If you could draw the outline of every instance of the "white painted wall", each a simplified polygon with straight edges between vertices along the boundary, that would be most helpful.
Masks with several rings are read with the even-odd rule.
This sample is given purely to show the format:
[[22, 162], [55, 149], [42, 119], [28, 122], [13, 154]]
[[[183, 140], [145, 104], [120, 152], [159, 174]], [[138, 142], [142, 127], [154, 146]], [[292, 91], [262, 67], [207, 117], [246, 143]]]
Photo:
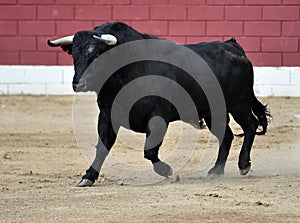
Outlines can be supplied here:
[[257, 96], [272, 96], [274, 97], [281, 96], [300, 97], [300, 67], [254, 67], [254, 91]]
[[65, 95], [74, 94], [71, 85], [74, 72], [72, 66], [0, 66], [0, 94], [22, 94], [45, 95]]
[[[72, 66], [0, 66], [0, 94], [22, 94], [45, 95], [70, 95], [74, 94], [71, 84], [74, 72]], [[255, 67], [254, 70], [255, 74], [254, 89], [256, 95], [261, 97], [278, 96], [300, 97], [300, 67]]]

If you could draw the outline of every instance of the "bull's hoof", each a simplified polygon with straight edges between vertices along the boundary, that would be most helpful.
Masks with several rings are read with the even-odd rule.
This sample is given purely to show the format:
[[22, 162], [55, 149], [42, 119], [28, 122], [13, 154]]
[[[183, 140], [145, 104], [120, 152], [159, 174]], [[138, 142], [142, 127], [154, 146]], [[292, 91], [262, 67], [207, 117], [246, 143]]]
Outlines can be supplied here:
[[250, 163], [246, 168], [241, 169], [240, 167], [239, 171], [240, 169], [240, 175], [245, 175], [250, 171], [251, 165]]
[[209, 170], [208, 174], [208, 178], [209, 177], [213, 178], [218, 177], [222, 175], [224, 175], [224, 167], [218, 166], [214, 166], [213, 168]]
[[246, 175], [249, 171], [251, 167], [251, 161], [249, 161], [243, 162], [239, 161], [238, 166], [240, 171], [240, 175]]
[[221, 175], [220, 174], [216, 174], [210, 173], [212, 174], [208, 174], [207, 177], [209, 179], [217, 179], [221, 177]]
[[92, 166], [86, 171], [86, 174], [82, 177], [82, 181], [81, 179], [77, 184], [78, 187], [83, 187], [90, 186], [94, 184], [95, 180], [97, 180], [99, 175], [99, 171], [98, 173]]
[[94, 183], [94, 181], [87, 179], [83, 179], [81, 180], [77, 183], [77, 187], [83, 187], [92, 186]]
[[154, 171], [158, 174], [164, 177], [168, 177], [167, 178], [173, 174], [172, 168], [167, 164], [165, 162], [159, 161], [160, 162], [153, 163]]

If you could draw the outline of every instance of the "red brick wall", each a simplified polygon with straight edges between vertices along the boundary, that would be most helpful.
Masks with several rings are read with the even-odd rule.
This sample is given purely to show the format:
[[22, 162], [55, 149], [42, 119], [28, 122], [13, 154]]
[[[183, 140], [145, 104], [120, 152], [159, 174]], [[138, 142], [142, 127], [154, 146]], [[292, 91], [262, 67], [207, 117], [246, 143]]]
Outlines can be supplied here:
[[139, 31], [170, 39], [178, 43], [194, 43], [202, 41], [223, 40], [233, 36], [241, 43], [250, 58], [256, 66], [300, 66], [300, 0], [0, 0], [0, 64], [33, 65], [67, 65], [72, 63], [70, 56], [57, 49], [52, 49], [46, 46], [45, 42], [48, 37], [54, 38], [72, 34], [83, 29], [91, 29], [95, 26], [108, 21], [122, 21], [131, 25]]

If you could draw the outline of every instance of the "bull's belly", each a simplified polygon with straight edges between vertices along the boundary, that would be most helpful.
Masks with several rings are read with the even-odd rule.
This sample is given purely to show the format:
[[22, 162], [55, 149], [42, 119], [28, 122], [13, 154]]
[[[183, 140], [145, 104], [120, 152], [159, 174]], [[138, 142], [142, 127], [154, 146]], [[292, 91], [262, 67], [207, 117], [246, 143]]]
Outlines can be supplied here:
[[[136, 119], [136, 120], [130, 122], [130, 125], [122, 126], [123, 127], [129, 130], [131, 130], [135, 132], [142, 133], [146, 133], [147, 129], [147, 128], [149, 121], [145, 121], [140, 119]], [[189, 124], [195, 128], [198, 129], [204, 128], [202, 127], [206, 124], [204, 124], [203, 120], [190, 120], [177, 118], [167, 122], [165, 121], [166, 126], [168, 126], [169, 123], [176, 121], [181, 121], [185, 123]], [[162, 125], [162, 123], [159, 123], [159, 125]], [[162, 118], [161, 121], [163, 121]]]
[[153, 96], [149, 96], [140, 100], [133, 105], [129, 113], [129, 118], [122, 115], [119, 116], [120, 120], [120, 126], [133, 131], [141, 133], [146, 133], [149, 122], [154, 119], [158, 122], [155, 124], [159, 126], [163, 124], [167, 125], [171, 122], [180, 120], [186, 123], [190, 124], [196, 128], [201, 128], [201, 122], [200, 124], [201, 117], [203, 117], [208, 113], [209, 107], [204, 103], [203, 103], [193, 110], [187, 107], [179, 112], [174, 105], [165, 99], [163, 98]]

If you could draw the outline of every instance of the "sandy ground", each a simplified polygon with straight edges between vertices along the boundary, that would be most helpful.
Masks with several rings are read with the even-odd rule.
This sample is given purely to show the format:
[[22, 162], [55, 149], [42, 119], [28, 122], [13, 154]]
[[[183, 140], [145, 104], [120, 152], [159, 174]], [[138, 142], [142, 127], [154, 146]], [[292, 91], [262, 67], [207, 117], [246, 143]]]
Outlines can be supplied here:
[[[266, 136], [256, 137], [252, 152], [252, 169], [247, 176], [239, 176], [236, 159], [243, 139], [235, 138], [226, 168], [226, 175], [217, 179], [207, 179], [206, 174], [217, 152], [212, 143], [206, 141], [211, 138], [207, 130], [196, 130], [189, 126], [178, 122], [171, 125], [161, 149], [161, 156], [171, 164], [175, 172], [169, 179], [163, 179], [153, 174], [151, 164], [143, 158], [142, 142], [145, 136], [122, 130], [109, 158], [105, 164], [100, 178], [93, 187], [78, 189], [75, 185], [89, 165], [88, 161], [92, 155], [95, 142], [95, 127], [79, 132], [73, 129], [72, 114], [74, 97], [0, 96], [0, 222], [152, 222], [300, 222], [300, 119], [294, 119], [293, 114], [300, 113], [300, 98], [264, 98], [260, 100], [270, 105], [273, 121]], [[195, 134], [201, 137], [196, 140], [197, 146], [193, 148], [193, 138]], [[242, 132], [236, 125], [232, 124], [235, 133]], [[187, 133], [183, 140], [179, 140], [181, 132]]]

